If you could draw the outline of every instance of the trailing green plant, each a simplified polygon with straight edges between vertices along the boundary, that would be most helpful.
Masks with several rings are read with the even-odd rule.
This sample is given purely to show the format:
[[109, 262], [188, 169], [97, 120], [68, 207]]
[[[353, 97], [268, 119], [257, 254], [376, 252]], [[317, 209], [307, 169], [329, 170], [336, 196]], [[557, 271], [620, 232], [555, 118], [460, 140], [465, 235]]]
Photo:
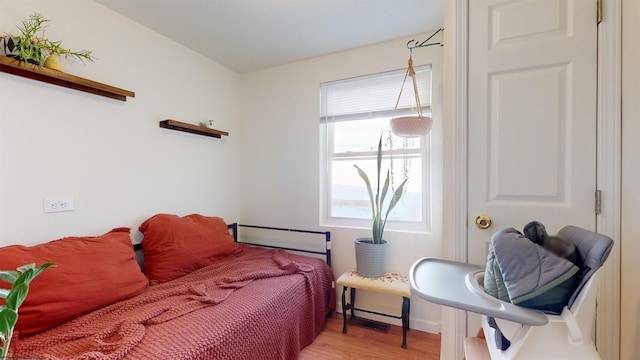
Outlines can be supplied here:
[[359, 175], [364, 181], [366, 185], [370, 199], [372, 211], [372, 240], [374, 244], [378, 244], [382, 243], [382, 238], [387, 219], [389, 214], [400, 200], [403, 194], [405, 185], [408, 179], [407, 177], [395, 190], [383, 218], [383, 208], [385, 199], [389, 190], [390, 182], [390, 175], [388, 170], [382, 190], [380, 193], [381, 168], [382, 160], [382, 135], [379, 141], [377, 153], [377, 184], [375, 196], [374, 196], [371, 184], [368, 176], [359, 166], [353, 165], [357, 170]]
[[11, 289], [0, 289], [0, 298], [5, 299], [5, 304], [0, 306], [0, 339], [2, 342], [2, 348], [0, 348], [0, 359], [6, 359], [9, 351], [11, 340], [13, 336], [14, 328], [18, 319], [18, 310], [24, 301], [29, 291], [29, 285], [33, 279], [46, 269], [55, 265], [52, 263], [46, 263], [37, 268], [33, 263], [18, 267], [16, 270], [4, 270], [0, 271], [0, 280], [4, 281], [12, 285]]
[[40, 14], [35, 13], [28, 18], [22, 21], [22, 25], [17, 27], [20, 31], [20, 35], [6, 34], [10, 37], [14, 39], [17, 54], [15, 56], [20, 60], [37, 64], [42, 66], [49, 55], [57, 55], [76, 58], [82, 61], [86, 60], [93, 61], [95, 58], [89, 50], [74, 51], [62, 47], [61, 41], [53, 41], [44, 37], [45, 30], [49, 21]]

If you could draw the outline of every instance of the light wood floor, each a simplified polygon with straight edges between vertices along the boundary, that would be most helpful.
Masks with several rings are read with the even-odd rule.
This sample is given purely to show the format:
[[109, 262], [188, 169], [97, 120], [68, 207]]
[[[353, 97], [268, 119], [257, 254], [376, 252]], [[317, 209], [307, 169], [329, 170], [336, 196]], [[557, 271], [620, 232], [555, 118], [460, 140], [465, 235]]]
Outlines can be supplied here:
[[349, 326], [346, 334], [342, 334], [342, 314], [336, 312], [328, 320], [324, 328], [312, 344], [303, 349], [299, 359], [305, 360], [328, 359], [406, 359], [439, 360], [440, 356], [440, 335], [432, 334], [411, 329], [407, 334], [407, 349], [402, 349], [402, 327], [391, 325], [388, 334], [359, 326]]

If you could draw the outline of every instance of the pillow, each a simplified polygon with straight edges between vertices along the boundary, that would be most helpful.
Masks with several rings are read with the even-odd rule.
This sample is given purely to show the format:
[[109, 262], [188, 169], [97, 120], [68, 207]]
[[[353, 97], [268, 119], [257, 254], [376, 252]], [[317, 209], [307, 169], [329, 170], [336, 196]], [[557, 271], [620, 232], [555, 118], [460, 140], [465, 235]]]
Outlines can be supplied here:
[[143, 249], [145, 270], [148, 277], [152, 284], [169, 281], [187, 274], [202, 267], [213, 264], [219, 257], [228, 255], [240, 250], [238, 246], [234, 241], [223, 219], [218, 217], [208, 217], [197, 214], [192, 214], [181, 218], [175, 215], [165, 214], [158, 214], [146, 220], [139, 228], [144, 236], [141, 244]]
[[[47, 262], [54, 262], [56, 266], [45, 270], [31, 282], [28, 295], [19, 310], [19, 318], [15, 328], [21, 336], [34, 334], [49, 329], [76, 317], [113, 303], [132, 297], [144, 291], [148, 284], [147, 280], [134, 259], [134, 253], [128, 228], [116, 228], [101, 236], [93, 237], [69, 237], [30, 247], [17, 245], [0, 248], [0, 270], [12, 270], [22, 265], [33, 263], [39, 266]], [[10, 289], [10, 284], [1, 281], [0, 287]]]

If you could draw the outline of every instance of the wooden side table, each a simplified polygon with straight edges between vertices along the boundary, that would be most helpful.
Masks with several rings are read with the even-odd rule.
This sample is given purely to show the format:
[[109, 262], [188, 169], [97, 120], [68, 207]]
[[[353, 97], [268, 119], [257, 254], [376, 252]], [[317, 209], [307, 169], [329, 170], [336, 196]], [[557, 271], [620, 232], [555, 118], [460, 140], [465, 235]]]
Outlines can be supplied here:
[[[335, 283], [339, 286], [343, 286], [342, 297], [343, 327], [343, 333], [347, 334], [347, 311], [350, 311], [350, 317], [355, 319], [354, 310], [390, 317], [402, 320], [403, 336], [402, 348], [407, 348], [406, 341], [406, 333], [409, 329], [410, 301], [410, 286], [407, 276], [403, 274], [393, 273], [385, 273], [381, 278], [368, 278], [358, 275], [356, 271], [351, 270], [342, 274]], [[398, 316], [376, 312], [354, 307], [355, 301], [356, 289], [368, 290], [375, 292], [393, 295], [402, 296], [403, 300], [402, 307], [402, 315]], [[346, 291], [350, 287], [350, 304], [346, 300]]]

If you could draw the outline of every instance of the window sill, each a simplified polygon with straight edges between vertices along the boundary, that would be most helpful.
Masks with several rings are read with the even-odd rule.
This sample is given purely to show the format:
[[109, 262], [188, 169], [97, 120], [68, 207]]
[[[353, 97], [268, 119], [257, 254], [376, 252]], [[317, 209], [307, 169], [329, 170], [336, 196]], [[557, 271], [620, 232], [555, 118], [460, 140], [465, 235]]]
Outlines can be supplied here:
[[[384, 231], [385, 233], [400, 233], [413, 234], [428, 235], [432, 234], [431, 227], [430, 227], [423, 223], [411, 223], [413, 224], [393, 222], [395, 223], [388, 222]], [[350, 229], [357, 230], [363, 230], [371, 232], [370, 220], [344, 219], [336, 219], [334, 218], [330, 220], [325, 219], [319, 223], [321, 227]]]

